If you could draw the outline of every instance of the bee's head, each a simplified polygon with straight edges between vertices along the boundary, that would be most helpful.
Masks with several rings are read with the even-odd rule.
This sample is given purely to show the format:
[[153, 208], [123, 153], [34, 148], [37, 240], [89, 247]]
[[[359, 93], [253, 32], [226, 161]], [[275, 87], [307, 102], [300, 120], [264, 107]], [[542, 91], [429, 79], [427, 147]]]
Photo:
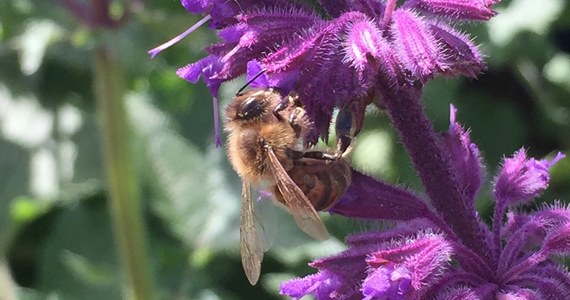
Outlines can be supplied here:
[[271, 98], [275, 96], [275, 92], [270, 89], [258, 89], [256, 90], [251, 90], [243, 94], [235, 96], [236, 97], [226, 110], [226, 115], [230, 120], [237, 121], [248, 121], [260, 119], [262, 117], [270, 110]]

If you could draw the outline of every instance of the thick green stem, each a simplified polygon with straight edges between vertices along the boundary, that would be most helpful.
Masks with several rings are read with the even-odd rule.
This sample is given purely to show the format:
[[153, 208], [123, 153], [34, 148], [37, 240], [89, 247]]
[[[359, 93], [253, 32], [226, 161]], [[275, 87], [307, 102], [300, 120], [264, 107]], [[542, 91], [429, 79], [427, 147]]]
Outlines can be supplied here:
[[101, 46], [96, 50], [95, 59], [95, 86], [101, 120], [101, 125], [105, 148], [104, 149], [105, 163], [108, 185], [108, 195], [116, 240], [118, 244], [121, 262], [126, 279], [124, 288], [125, 298], [138, 300], [153, 299], [152, 283], [144, 234], [138, 195], [137, 180], [129, 150], [129, 141], [126, 117], [124, 110], [122, 79], [119, 69], [109, 50]]

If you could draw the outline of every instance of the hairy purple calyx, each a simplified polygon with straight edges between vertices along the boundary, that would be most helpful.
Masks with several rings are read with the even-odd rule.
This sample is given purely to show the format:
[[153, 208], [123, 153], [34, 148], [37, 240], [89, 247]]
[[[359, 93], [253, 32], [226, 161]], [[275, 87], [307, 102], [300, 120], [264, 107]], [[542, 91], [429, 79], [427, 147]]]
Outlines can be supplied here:
[[[451, 28], [453, 23], [474, 20], [483, 20], [492, 14], [491, 6], [495, 1], [484, 1], [470, 4], [461, 0], [421, 1], [407, 0], [398, 8], [393, 0], [385, 4], [379, 1], [341, 1], [333, 5], [325, 1], [320, 2], [327, 15], [315, 12], [311, 8], [291, 1], [279, 0], [242, 0], [234, 1], [212, 0], [181, 0], [183, 5], [189, 12], [207, 15], [186, 34], [207, 21], [217, 32], [222, 41], [207, 48], [210, 55], [205, 59], [218, 66], [215, 72], [203, 67], [204, 63], [192, 63], [177, 73], [194, 84], [196, 76], [187, 76], [188, 73], [202, 72], [202, 78], [216, 98], [220, 84], [246, 73], [250, 78], [265, 69], [265, 75], [254, 82], [254, 86], [271, 87], [286, 93], [294, 89], [316, 127], [309, 137], [313, 143], [319, 137], [326, 137], [334, 108], [352, 106], [356, 115], [364, 115], [365, 108], [379, 91], [378, 84], [383, 81], [396, 90], [414, 82], [424, 82], [438, 74], [454, 76], [461, 74], [472, 76], [479, 74], [484, 66], [481, 55], [473, 42], [468, 37]], [[152, 56], [181, 39], [177, 37], [173, 41], [149, 51]], [[442, 16], [446, 16], [446, 23], [441, 22]]]

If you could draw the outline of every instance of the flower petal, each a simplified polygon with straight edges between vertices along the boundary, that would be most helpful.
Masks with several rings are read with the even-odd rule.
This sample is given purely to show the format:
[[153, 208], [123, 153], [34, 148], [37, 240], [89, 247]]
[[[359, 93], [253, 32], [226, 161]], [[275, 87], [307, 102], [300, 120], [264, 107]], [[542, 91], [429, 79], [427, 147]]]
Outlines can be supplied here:
[[424, 81], [430, 78], [435, 74], [444, 70], [444, 68], [441, 64], [441, 56], [439, 53], [438, 45], [423, 19], [414, 13], [407, 10], [399, 9], [393, 12], [391, 28], [391, 34], [394, 39], [394, 43], [396, 55], [403, 64], [406, 69], [415, 77], [420, 80]]
[[494, 299], [494, 295], [496, 290], [496, 285], [488, 283], [481, 286], [475, 288], [471, 287], [458, 287], [445, 290], [442, 290], [435, 299], [440, 300], [481, 300]]
[[382, 36], [378, 28], [369, 20], [361, 20], [353, 23], [350, 27], [347, 34], [345, 49], [346, 53], [345, 60], [349, 62], [357, 69], [361, 70], [372, 67], [374, 69], [378, 63], [377, 60], [383, 56], [380, 52], [387, 52], [388, 46], [389, 48], [387, 41]]
[[389, 242], [394, 239], [400, 239], [409, 236], [414, 236], [417, 232], [422, 231], [431, 230], [429, 229], [435, 230], [434, 225], [429, 221], [422, 219], [415, 219], [407, 222], [402, 222], [390, 229], [381, 231], [371, 231], [347, 236], [345, 240], [349, 247], [362, 247], [376, 245]]
[[570, 254], [570, 223], [567, 223], [555, 228], [549, 232], [545, 239], [541, 250], [549, 254], [566, 255]]
[[314, 294], [319, 299], [331, 299], [330, 295], [338, 289], [341, 283], [338, 277], [333, 273], [325, 270], [312, 275], [307, 276], [303, 278], [295, 279], [290, 280], [281, 284], [280, 293], [294, 298], [298, 299], [306, 295]]
[[455, 121], [456, 108], [450, 104], [450, 117], [451, 123], [448, 133], [442, 135], [441, 140], [442, 144], [450, 156], [455, 172], [458, 176], [458, 184], [462, 187], [460, 188], [465, 195], [464, 199], [467, 200], [470, 207], [474, 207], [475, 197], [480, 187], [483, 178], [484, 170], [479, 150], [476, 144], [471, 142], [469, 132], [464, 130], [461, 125]]
[[448, 265], [453, 249], [449, 242], [439, 235], [430, 233], [419, 233], [415, 238], [396, 241], [384, 249], [372, 252], [366, 261], [372, 268], [379, 268], [391, 263], [404, 267], [411, 272], [411, 285], [416, 292], [426, 288], [426, 284], [434, 281]]
[[422, 12], [440, 17], [448, 18], [458, 20], [488, 20], [496, 14], [490, 7], [493, 3], [485, 0], [409, 0], [404, 7], [417, 10]]
[[363, 282], [361, 290], [365, 300], [374, 299], [390, 299], [392, 300], [405, 299], [406, 294], [410, 288], [411, 282], [411, 274], [409, 270], [404, 267], [399, 267], [391, 266], [389, 267], [384, 267], [373, 269]]
[[276, 77], [275, 83], [282, 83], [286, 78], [285, 87], [277, 86], [278, 90], [291, 89], [291, 80], [295, 90], [309, 117], [313, 121], [316, 131], [308, 137], [312, 142], [316, 142], [315, 136], [327, 137], [333, 110], [337, 106], [342, 107], [354, 100], [364, 96], [374, 80], [374, 72], [363, 72], [360, 77], [351, 66], [344, 62], [342, 38], [348, 27], [355, 22], [368, 19], [364, 14], [356, 12], [343, 13], [339, 18], [314, 26], [304, 34], [284, 44], [276, 51], [261, 59], [259, 64], [261, 68], [266, 70], [266, 78]]
[[549, 295], [545, 298], [538, 298], [541, 299], [546, 299], [561, 300], [570, 298], [570, 289], [568, 289], [557, 280], [553, 278], [545, 277], [532, 274], [525, 274], [511, 280], [512, 283], [521, 287], [522, 288], [528, 288], [534, 290], [538, 292], [542, 295]]
[[546, 298], [539, 292], [531, 289], [516, 287], [518, 288], [514, 288], [513, 287], [514, 291], [502, 291], [497, 293], [496, 299], [499, 300], [541, 300]]
[[349, 217], [356, 218], [388, 220], [410, 220], [418, 218], [422, 218], [431, 213], [428, 206], [417, 196], [406, 190], [392, 186], [356, 171], [352, 172], [352, 183], [339, 202], [332, 207], [329, 212]]
[[500, 254], [497, 270], [499, 274], [506, 272], [514, 265], [516, 260], [520, 257], [522, 251], [528, 243], [532, 244], [534, 248], [542, 243], [548, 222], [549, 221], [539, 218], [529, 218], [528, 222], [522, 226], [512, 234], [510, 236]]
[[313, 13], [301, 9], [297, 9], [292, 6], [285, 6], [281, 7], [269, 9], [261, 8], [254, 11], [246, 12], [240, 14], [235, 17], [237, 24], [226, 27], [219, 31], [219, 35], [225, 42], [210, 46], [207, 50], [211, 54], [219, 56], [223, 67], [217, 76], [218, 79], [225, 81], [233, 79], [241, 75], [246, 72], [248, 62], [256, 60], [272, 50], [277, 44], [282, 44], [296, 36], [296, 34], [320, 22], [320, 19]]
[[440, 50], [442, 54], [442, 60], [446, 67], [446, 68], [442, 74], [454, 77], [460, 74], [474, 78], [478, 76], [485, 68], [485, 66], [482, 55], [475, 44], [471, 41], [467, 35], [463, 34], [452, 28], [442, 23], [432, 23], [428, 26], [431, 32], [439, 43]]
[[494, 187], [494, 194], [497, 200], [497, 205], [502, 206], [527, 203], [541, 194], [548, 186], [550, 178], [548, 170], [551, 166], [564, 157], [560, 152], [553, 160], [536, 160], [533, 158], [528, 158], [523, 148], [515, 153], [513, 157], [504, 159], [501, 169], [495, 180]]

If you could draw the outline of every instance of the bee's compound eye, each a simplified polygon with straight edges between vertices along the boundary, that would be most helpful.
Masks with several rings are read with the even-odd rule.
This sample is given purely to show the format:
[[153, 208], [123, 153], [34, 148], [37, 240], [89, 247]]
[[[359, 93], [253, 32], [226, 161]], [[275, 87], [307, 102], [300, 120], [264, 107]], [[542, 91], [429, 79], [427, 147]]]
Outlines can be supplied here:
[[260, 99], [256, 97], [249, 97], [244, 103], [240, 111], [240, 116], [245, 119], [251, 119], [257, 117], [263, 113], [264, 109], [262, 103]]

